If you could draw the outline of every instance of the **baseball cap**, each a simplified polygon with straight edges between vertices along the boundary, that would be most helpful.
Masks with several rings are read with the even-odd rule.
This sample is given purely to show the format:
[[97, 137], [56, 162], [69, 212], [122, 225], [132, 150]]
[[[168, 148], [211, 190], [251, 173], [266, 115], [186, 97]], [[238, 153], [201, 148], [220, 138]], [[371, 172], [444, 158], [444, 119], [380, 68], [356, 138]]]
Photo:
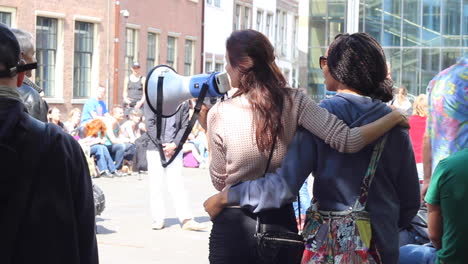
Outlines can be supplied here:
[[132, 68], [140, 68], [140, 66], [139, 62], [135, 62], [132, 64]]

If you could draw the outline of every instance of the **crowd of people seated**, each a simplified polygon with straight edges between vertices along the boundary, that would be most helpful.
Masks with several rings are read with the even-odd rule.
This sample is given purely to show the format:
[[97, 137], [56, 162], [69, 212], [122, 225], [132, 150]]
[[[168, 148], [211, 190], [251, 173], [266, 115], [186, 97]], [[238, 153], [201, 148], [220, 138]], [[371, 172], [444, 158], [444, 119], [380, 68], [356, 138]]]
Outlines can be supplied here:
[[[101, 86], [97, 90], [96, 97], [88, 99], [82, 110], [73, 107], [67, 114], [67, 119], [63, 121], [60, 109], [56, 107], [49, 107], [47, 118], [48, 122], [55, 124], [74, 137], [81, 145], [88, 159], [91, 174], [95, 177], [120, 177], [147, 171], [146, 155], [141, 155], [137, 153], [145, 153], [148, 138], [145, 134], [147, 133], [143, 112], [140, 108], [127, 109], [119, 105], [114, 105], [109, 113], [105, 100], [106, 88]], [[207, 168], [208, 152], [206, 135], [204, 130], [197, 122], [183, 147], [184, 159], [184, 166], [192, 168]]]

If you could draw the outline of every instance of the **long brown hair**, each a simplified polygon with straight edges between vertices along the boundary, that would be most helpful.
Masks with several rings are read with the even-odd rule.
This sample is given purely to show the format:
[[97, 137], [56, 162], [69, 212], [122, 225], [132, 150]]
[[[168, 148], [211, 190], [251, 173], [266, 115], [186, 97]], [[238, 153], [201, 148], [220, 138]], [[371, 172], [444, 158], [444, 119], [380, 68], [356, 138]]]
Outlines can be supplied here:
[[281, 120], [282, 110], [287, 92], [286, 87], [287, 83], [275, 61], [274, 49], [268, 38], [258, 31], [249, 29], [233, 32], [227, 40], [226, 45], [229, 61], [233, 68], [238, 70], [240, 74], [238, 91], [233, 96], [238, 96], [244, 94], [251, 105], [253, 113], [253, 122], [255, 127], [256, 141], [259, 150], [263, 152], [269, 151], [273, 143], [274, 137], [283, 138], [283, 126]]

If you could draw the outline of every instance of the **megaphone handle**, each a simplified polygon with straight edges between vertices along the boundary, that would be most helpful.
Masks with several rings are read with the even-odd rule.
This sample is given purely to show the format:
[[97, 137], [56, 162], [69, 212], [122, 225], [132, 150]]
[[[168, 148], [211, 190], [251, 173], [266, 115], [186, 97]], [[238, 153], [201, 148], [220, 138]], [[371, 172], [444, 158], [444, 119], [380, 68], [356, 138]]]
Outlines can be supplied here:
[[208, 90], [208, 84], [205, 82], [202, 86], [200, 93], [197, 99], [197, 102], [195, 106], [193, 114], [185, 131], [174, 153], [171, 158], [167, 161], [166, 162], [165, 156], [162, 149], [162, 145], [158, 144], [162, 165], [165, 168], [176, 158], [178, 154], [182, 149], [183, 145], [191, 132], [200, 112], [202, 104]]

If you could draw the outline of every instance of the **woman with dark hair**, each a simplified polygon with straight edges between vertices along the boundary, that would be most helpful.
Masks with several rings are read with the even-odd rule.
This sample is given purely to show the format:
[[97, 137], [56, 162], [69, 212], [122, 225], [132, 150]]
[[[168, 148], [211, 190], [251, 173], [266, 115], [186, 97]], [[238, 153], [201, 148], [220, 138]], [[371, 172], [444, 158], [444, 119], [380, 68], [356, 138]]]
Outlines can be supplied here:
[[[385, 133], [404, 118], [400, 113], [394, 112], [373, 123], [351, 129], [343, 122], [323, 108], [318, 107], [315, 102], [299, 90], [288, 88], [287, 83], [275, 62], [274, 48], [265, 36], [253, 30], [234, 31], [227, 40], [226, 69], [230, 77], [232, 87], [238, 88], [232, 97], [215, 105], [208, 114], [208, 136], [211, 156], [210, 173], [215, 188], [220, 191], [230, 185], [260, 177], [266, 169], [270, 172], [278, 168], [295, 133], [298, 126], [302, 126], [335, 149], [341, 152], [356, 152]], [[235, 206], [226, 208], [213, 222], [210, 240], [210, 263], [261, 263], [257, 254], [256, 238], [254, 237], [257, 214]], [[281, 226], [293, 232], [298, 232], [292, 205], [290, 201], [281, 208], [260, 213], [262, 221]], [[294, 263], [290, 252], [279, 251], [276, 257], [276, 263]], [[267, 164], [271, 152], [272, 153], [271, 164]], [[382, 73], [386, 76], [386, 69]]]
[[47, 116], [48, 122], [48, 123], [52, 123], [60, 127], [64, 130], [65, 130], [64, 124], [60, 120], [61, 115], [60, 110], [56, 107], [53, 107], [49, 108]]

